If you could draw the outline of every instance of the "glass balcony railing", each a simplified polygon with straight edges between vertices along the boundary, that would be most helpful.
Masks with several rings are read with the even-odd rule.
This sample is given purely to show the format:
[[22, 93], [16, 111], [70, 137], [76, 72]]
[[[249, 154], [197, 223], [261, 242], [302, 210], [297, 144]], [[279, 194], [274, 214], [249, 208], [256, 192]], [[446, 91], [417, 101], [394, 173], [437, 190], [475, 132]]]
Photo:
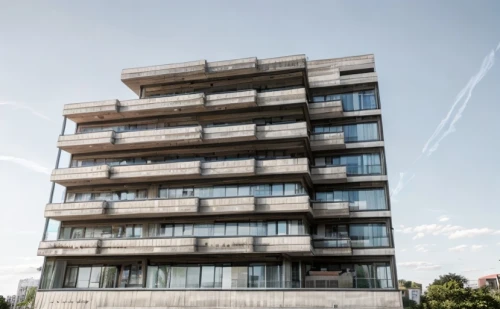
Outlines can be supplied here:
[[351, 247], [351, 240], [347, 238], [343, 238], [341, 239], [321, 239], [313, 240], [313, 247], [316, 248], [346, 248]]

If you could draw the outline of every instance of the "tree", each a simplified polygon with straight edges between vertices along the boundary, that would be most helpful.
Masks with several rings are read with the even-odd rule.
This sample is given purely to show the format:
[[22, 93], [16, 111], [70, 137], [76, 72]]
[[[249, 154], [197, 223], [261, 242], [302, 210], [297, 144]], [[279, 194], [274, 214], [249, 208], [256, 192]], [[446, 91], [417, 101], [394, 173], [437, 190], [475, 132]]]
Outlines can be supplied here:
[[459, 282], [452, 280], [442, 284], [433, 284], [429, 286], [422, 300], [421, 308], [426, 309], [500, 309], [500, 303], [487, 288], [473, 289], [463, 287], [463, 282]]
[[34, 304], [36, 296], [36, 291], [37, 291], [36, 287], [31, 287], [27, 290], [26, 295], [26, 296], [23, 302], [21, 302], [17, 303], [17, 306], [20, 307], [25, 307], [30, 309], [34, 307]]
[[448, 282], [453, 281], [457, 282], [462, 289], [468, 282], [467, 278], [463, 276], [453, 273], [449, 273], [444, 275], [439, 276], [439, 278], [434, 280], [434, 282], [430, 285], [443, 285]]
[[7, 303], [4, 297], [0, 295], [0, 309], [9, 309], [10, 307], [9, 303]]

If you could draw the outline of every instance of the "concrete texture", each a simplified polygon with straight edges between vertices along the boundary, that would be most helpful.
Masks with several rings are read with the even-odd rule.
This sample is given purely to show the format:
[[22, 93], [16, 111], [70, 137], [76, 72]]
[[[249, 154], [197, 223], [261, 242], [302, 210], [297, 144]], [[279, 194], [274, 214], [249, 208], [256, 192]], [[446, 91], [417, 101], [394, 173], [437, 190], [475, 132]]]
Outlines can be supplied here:
[[126, 290], [86, 291], [38, 291], [34, 309], [121, 309], [154, 308], [177, 309], [181, 308], [204, 309], [219, 309], [223, 308], [240, 309], [267, 309], [276, 308], [291, 309], [302, 308], [329, 309], [333, 308], [346, 309], [398, 309], [402, 308], [402, 300], [399, 290], [333, 290], [329, 289], [321, 290], [273, 290], [269, 291], [255, 290], [187, 290], [183, 291], [175, 290], [150, 290], [142, 291]]
[[310, 143], [312, 151], [329, 150], [341, 149], [348, 148], [344, 141], [344, 133], [343, 132], [339, 133], [327, 133], [317, 134], [311, 135]]
[[312, 203], [314, 218], [332, 218], [345, 217], [349, 217], [349, 207], [348, 202], [314, 202]]

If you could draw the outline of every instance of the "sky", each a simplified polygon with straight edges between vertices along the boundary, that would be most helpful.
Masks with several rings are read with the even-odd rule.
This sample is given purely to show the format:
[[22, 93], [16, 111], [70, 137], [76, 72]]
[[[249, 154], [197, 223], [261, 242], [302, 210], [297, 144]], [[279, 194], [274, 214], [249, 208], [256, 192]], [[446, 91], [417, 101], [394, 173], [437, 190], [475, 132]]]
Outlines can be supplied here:
[[181, 62], [203, 59], [214, 61], [250, 57], [264, 58], [304, 53], [310, 60], [374, 53], [379, 78], [386, 150], [390, 184], [399, 278], [428, 284], [442, 273], [455, 272], [475, 281], [480, 276], [500, 272], [500, 236], [498, 191], [500, 184], [500, 165], [498, 161], [500, 122], [500, 18], [500, 1], [223, 1], [52, 1], [0, 1], [0, 191], [1, 195], [0, 252], [0, 295], [14, 294], [19, 279], [40, 276], [36, 270], [43, 262], [36, 255], [44, 224], [43, 211], [50, 194], [49, 175], [54, 166], [57, 152], [56, 141], [61, 129], [63, 105], [68, 103], [114, 99], [133, 99], [137, 96], [119, 80], [122, 68]]

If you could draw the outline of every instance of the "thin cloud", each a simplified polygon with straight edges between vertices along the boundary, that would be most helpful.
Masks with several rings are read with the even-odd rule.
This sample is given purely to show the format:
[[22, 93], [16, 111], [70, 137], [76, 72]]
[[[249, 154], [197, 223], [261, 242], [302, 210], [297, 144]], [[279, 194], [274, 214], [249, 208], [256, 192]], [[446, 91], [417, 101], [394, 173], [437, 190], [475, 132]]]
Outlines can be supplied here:
[[407, 185], [414, 179], [415, 175], [416, 174], [412, 174], [412, 176], [407, 179], [405, 179], [406, 177], [406, 173], [401, 171], [399, 180], [395, 188], [391, 193], [391, 197], [394, 197], [398, 195], [405, 187]]
[[497, 46], [496, 51], [499, 51], [500, 49], [500, 41], [499, 44]]
[[465, 250], [468, 246], [466, 245], [459, 245], [455, 247], [448, 248], [448, 251], [455, 252], [464, 252]]
[[439, 222], [446, 222], [450, 220], [450, 218], [446, 216], [442, 216], [439, 218]]
[[417, 252], [420, 252], [425, 253], [429, 251], [429, 247], [436, 246], [436, 244], [418, 244], [414, 247]]
[[10, 102], [0, 102], [0, 106], [9, 106], [15, 109], [22, 109], [28, 111], [34, 115], [42, 119], [53, 122], [51, 121], [54, 121], [47, 116], [37, 111], [32, 108], [18, 103]]
[[480, 236], [484, 236], [495, 235], [500, 234], [500, 230], [496, 230], [488, 228], [465, 228], [461, 226], [446, 224], [448, 225], [438, 224], [426, 224], [413, 227], [402, 227], [394, 231], [399, 233], [410, 234], [414, 234], [413, 239], [417, 239], [432, 235], [433, 236], [437, 236], [441, 235], [446, 236], [450, 239], [471, 238]]
[[26, 168], [36, 172], [45, 174], [50, 175], [50, 169], [39, 164], [35, 162], [21, 158], [17, 157], [0, 155], [0, 161], [4, 161], [20, 165]]
[[[441, 121], [431, 136], [427, 141], [422, 149], [422, 153], [429, 156], [438, 149], [440, 142], [450, 134], [456, 131], [455, 125], [460, 119], [472, 95], [473, 90], [481, 80], [485, 77], [489, 70], [493, 67], [495, 58], [495, 51], [491, 50], [489, 54], [484, 59], [478, 72], [472, 76], [467, 84], [458, 94], [452, 106], [445, 117]], [[455, 114], [455, 109], [461, 102], [461, 104], [457, 112]], [[448, 124], [447, 130], [443, 131]], [[453, 119], [450, 121], [453, 115]]]
[[480, 251], [481, 250], [486, 247], [488, 246], [486, 245], [472, 245], [471, 247], [471, 251], [474, 252]]

